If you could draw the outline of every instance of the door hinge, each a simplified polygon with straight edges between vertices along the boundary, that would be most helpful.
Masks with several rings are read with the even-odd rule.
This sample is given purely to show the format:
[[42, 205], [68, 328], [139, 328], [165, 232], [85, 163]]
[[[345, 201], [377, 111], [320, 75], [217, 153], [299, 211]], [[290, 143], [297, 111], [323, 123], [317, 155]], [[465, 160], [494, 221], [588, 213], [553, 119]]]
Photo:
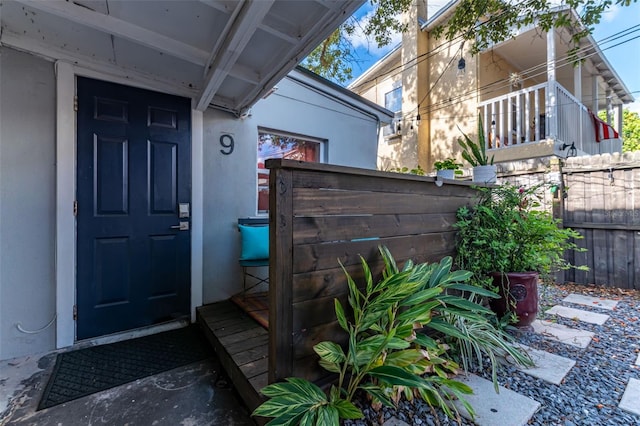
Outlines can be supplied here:
[[73, 205], [73, 213], [74, 217], [78, 215], [78, 204], [77, 200], [74, 200]]
[[78, 111], [78, 97], [76, 96], [74, 96], [74, 103], [73, 107], [76, 112]]
[[77, 319], [77, 305], [73, 305], [73, 320], [76, 321]]

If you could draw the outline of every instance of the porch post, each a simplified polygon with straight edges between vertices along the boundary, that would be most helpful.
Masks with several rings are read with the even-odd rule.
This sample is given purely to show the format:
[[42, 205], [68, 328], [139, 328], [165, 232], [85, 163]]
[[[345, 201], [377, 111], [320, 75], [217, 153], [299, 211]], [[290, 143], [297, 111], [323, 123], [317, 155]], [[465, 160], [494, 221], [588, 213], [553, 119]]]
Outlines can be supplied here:
[[[574, 66], [574, 95], [577, 100], [582, 104], [583, 103], [582, 92], [582, 63], [578, 62], [576, 66]], [[585, 147], [585, 142], [583, 139], [583, 130], [585, 126], [584, 120], [588, 119], [588, 115], [582, 113], [582, 109], [580, 106], [577, 108], [578, 124], [578, 140], [574, 142], [579, 145], [577, 146]]]
[[622, 138], [623, 118], [623, 104], [620, 104], [616, 106], [616, 129], [621, 136]]
[[553, 139], [557, 139], [557, 113], [556, 82], [556, 69], [555, 34], [555, 30], [552, 26], [547, 33], [547, 79], [546, 102], [546, 121], [548, 128], [546, 133], [549, 138]]
[[612, 113], [613, 113], [612, 98], [612, 92], [609, 88], [606, 93], [606, 120], [609, 125], [611, 125], [613, 120]]
[[599, 94], [598, 75], [594, 73], [592, 83], [592, 90], [593, 96], [592, 105], [591, 109], [593, 113], [597, 115], [599, 109], [598, 102]]
[[581, 79], [582, 71], [582, 66], [581, 62], [577, 62], [579, 63], [574, 67], [574, 95], [581, 103], [583, 102], [582, 95], [582, 77]]

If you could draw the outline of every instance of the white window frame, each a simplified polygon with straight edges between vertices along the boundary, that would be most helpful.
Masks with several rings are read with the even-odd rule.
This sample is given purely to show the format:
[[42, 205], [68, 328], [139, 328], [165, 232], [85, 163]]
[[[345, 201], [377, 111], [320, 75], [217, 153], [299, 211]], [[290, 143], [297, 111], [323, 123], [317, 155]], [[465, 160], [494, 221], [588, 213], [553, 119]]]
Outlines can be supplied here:
[[[256, 217], [264, 217], [268, 216], [268, 212], [261, 212], [258, 207], [259, 197], [259, 192], [261, 185], [259, 185], [258, 174], [259, 173], [270, 175], [269, 169], [262, 169], [258, 168], [258, 141], [261, 134], [270, 134], [302, 140], [306, 142], [316, 143], [319, 144], [318, 163], [326, 163], [326, 146], [329, 140], [316, 137], [304, 135], [283, 131], [266, 128], [258, 128], [258, 138], [256, 141], [256, 170], [255, 174], [256, 178], [255, 201], [255, 205]], [[280, 158], [278, 157], [268, 157], [271, 158]]]

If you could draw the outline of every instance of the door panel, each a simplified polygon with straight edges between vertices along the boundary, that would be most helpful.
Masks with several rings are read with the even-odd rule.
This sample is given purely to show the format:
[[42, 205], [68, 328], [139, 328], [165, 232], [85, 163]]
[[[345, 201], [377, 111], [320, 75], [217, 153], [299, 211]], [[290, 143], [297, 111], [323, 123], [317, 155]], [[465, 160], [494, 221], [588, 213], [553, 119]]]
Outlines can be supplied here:
[[78, 216], [77, 223], [77, 339], [83, 339], [139, 327], [190, 315], [190, 232], [171, 228], [178, 224], [178, 203], [190, 203], [191, 185], [190, 100], [172, 96], [79, 77], [78, 82], [77, 183]]

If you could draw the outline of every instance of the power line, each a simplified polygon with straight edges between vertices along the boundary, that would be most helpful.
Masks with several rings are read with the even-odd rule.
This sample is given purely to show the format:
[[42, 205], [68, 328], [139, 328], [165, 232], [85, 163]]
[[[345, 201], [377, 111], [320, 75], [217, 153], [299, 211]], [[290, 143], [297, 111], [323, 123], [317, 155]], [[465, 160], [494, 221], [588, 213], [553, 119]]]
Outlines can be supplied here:
[[[429, 113], [457, 104], [481, 94], [485, 96], [509, 87], [512, 83], [507, 79], [501, 79], [476, 89], [472, 89], [466, 92], [418, 109], [418, 113], [422, 112]], [[526, 78], [534, 78], [546, 73], [546, 68], [547, 62], [537, 65], [521, 72], [526, 75]], [[607, 50], [640, 38], [640, 34], [630, 39], [618, 43], [601, 50]], [[570, 56], [568, 55], [557, 61], [560, 67], [565, 66], [570, 63]], [[593, 48], [593, 52], [583, 57], [584, 60], [598, 53]], [[402, 116], [405, 118], [413, 114], [414, 110]], [[534, 74], [529, 74], [530, 70], [537, 70], [542, 69]], [[453, 100], [461, 100], [458, 102], [453, 102]], [[585, 49], [586, 52], [592, 48]]]
[[[377, 76], [359, 83], [358, 87], [385, 77], [385, 80], [428, 59], [438, 53], [442, 48], [451, 46], [456, 40], [463, 38], [463, 34], [454, 38], [439, 45], [433, 49], [408, 60], [408, 61], [378, 75]], [[610, 42], [622, 37], [626, 36], [625, 32], [636, 32], [640, 26], [639, 24], [608, 36], [596, 42], [598, 45]], [[507, 13], [506, 11], [492, 17], [488, 20], [477, 25], [477, 26], [486, 25], [500, 18], [502, 14]], [[593, 46], [589, 45], [577, 50], [574, 54], [579, 54], [581, 50], [587, 51], [591, 49], [595, 50]], [[620, 45], [617, 44], [601, 50], [604, 50]], [[542, 67], [546, 66], [546, 62], [537, 66]], [[429, 92], [433, 90], [433, 86], [429, 90]], [[451, 60], [447, 66], [450, 66]], [[418, 109], [421, 101], [416, 109]]]

